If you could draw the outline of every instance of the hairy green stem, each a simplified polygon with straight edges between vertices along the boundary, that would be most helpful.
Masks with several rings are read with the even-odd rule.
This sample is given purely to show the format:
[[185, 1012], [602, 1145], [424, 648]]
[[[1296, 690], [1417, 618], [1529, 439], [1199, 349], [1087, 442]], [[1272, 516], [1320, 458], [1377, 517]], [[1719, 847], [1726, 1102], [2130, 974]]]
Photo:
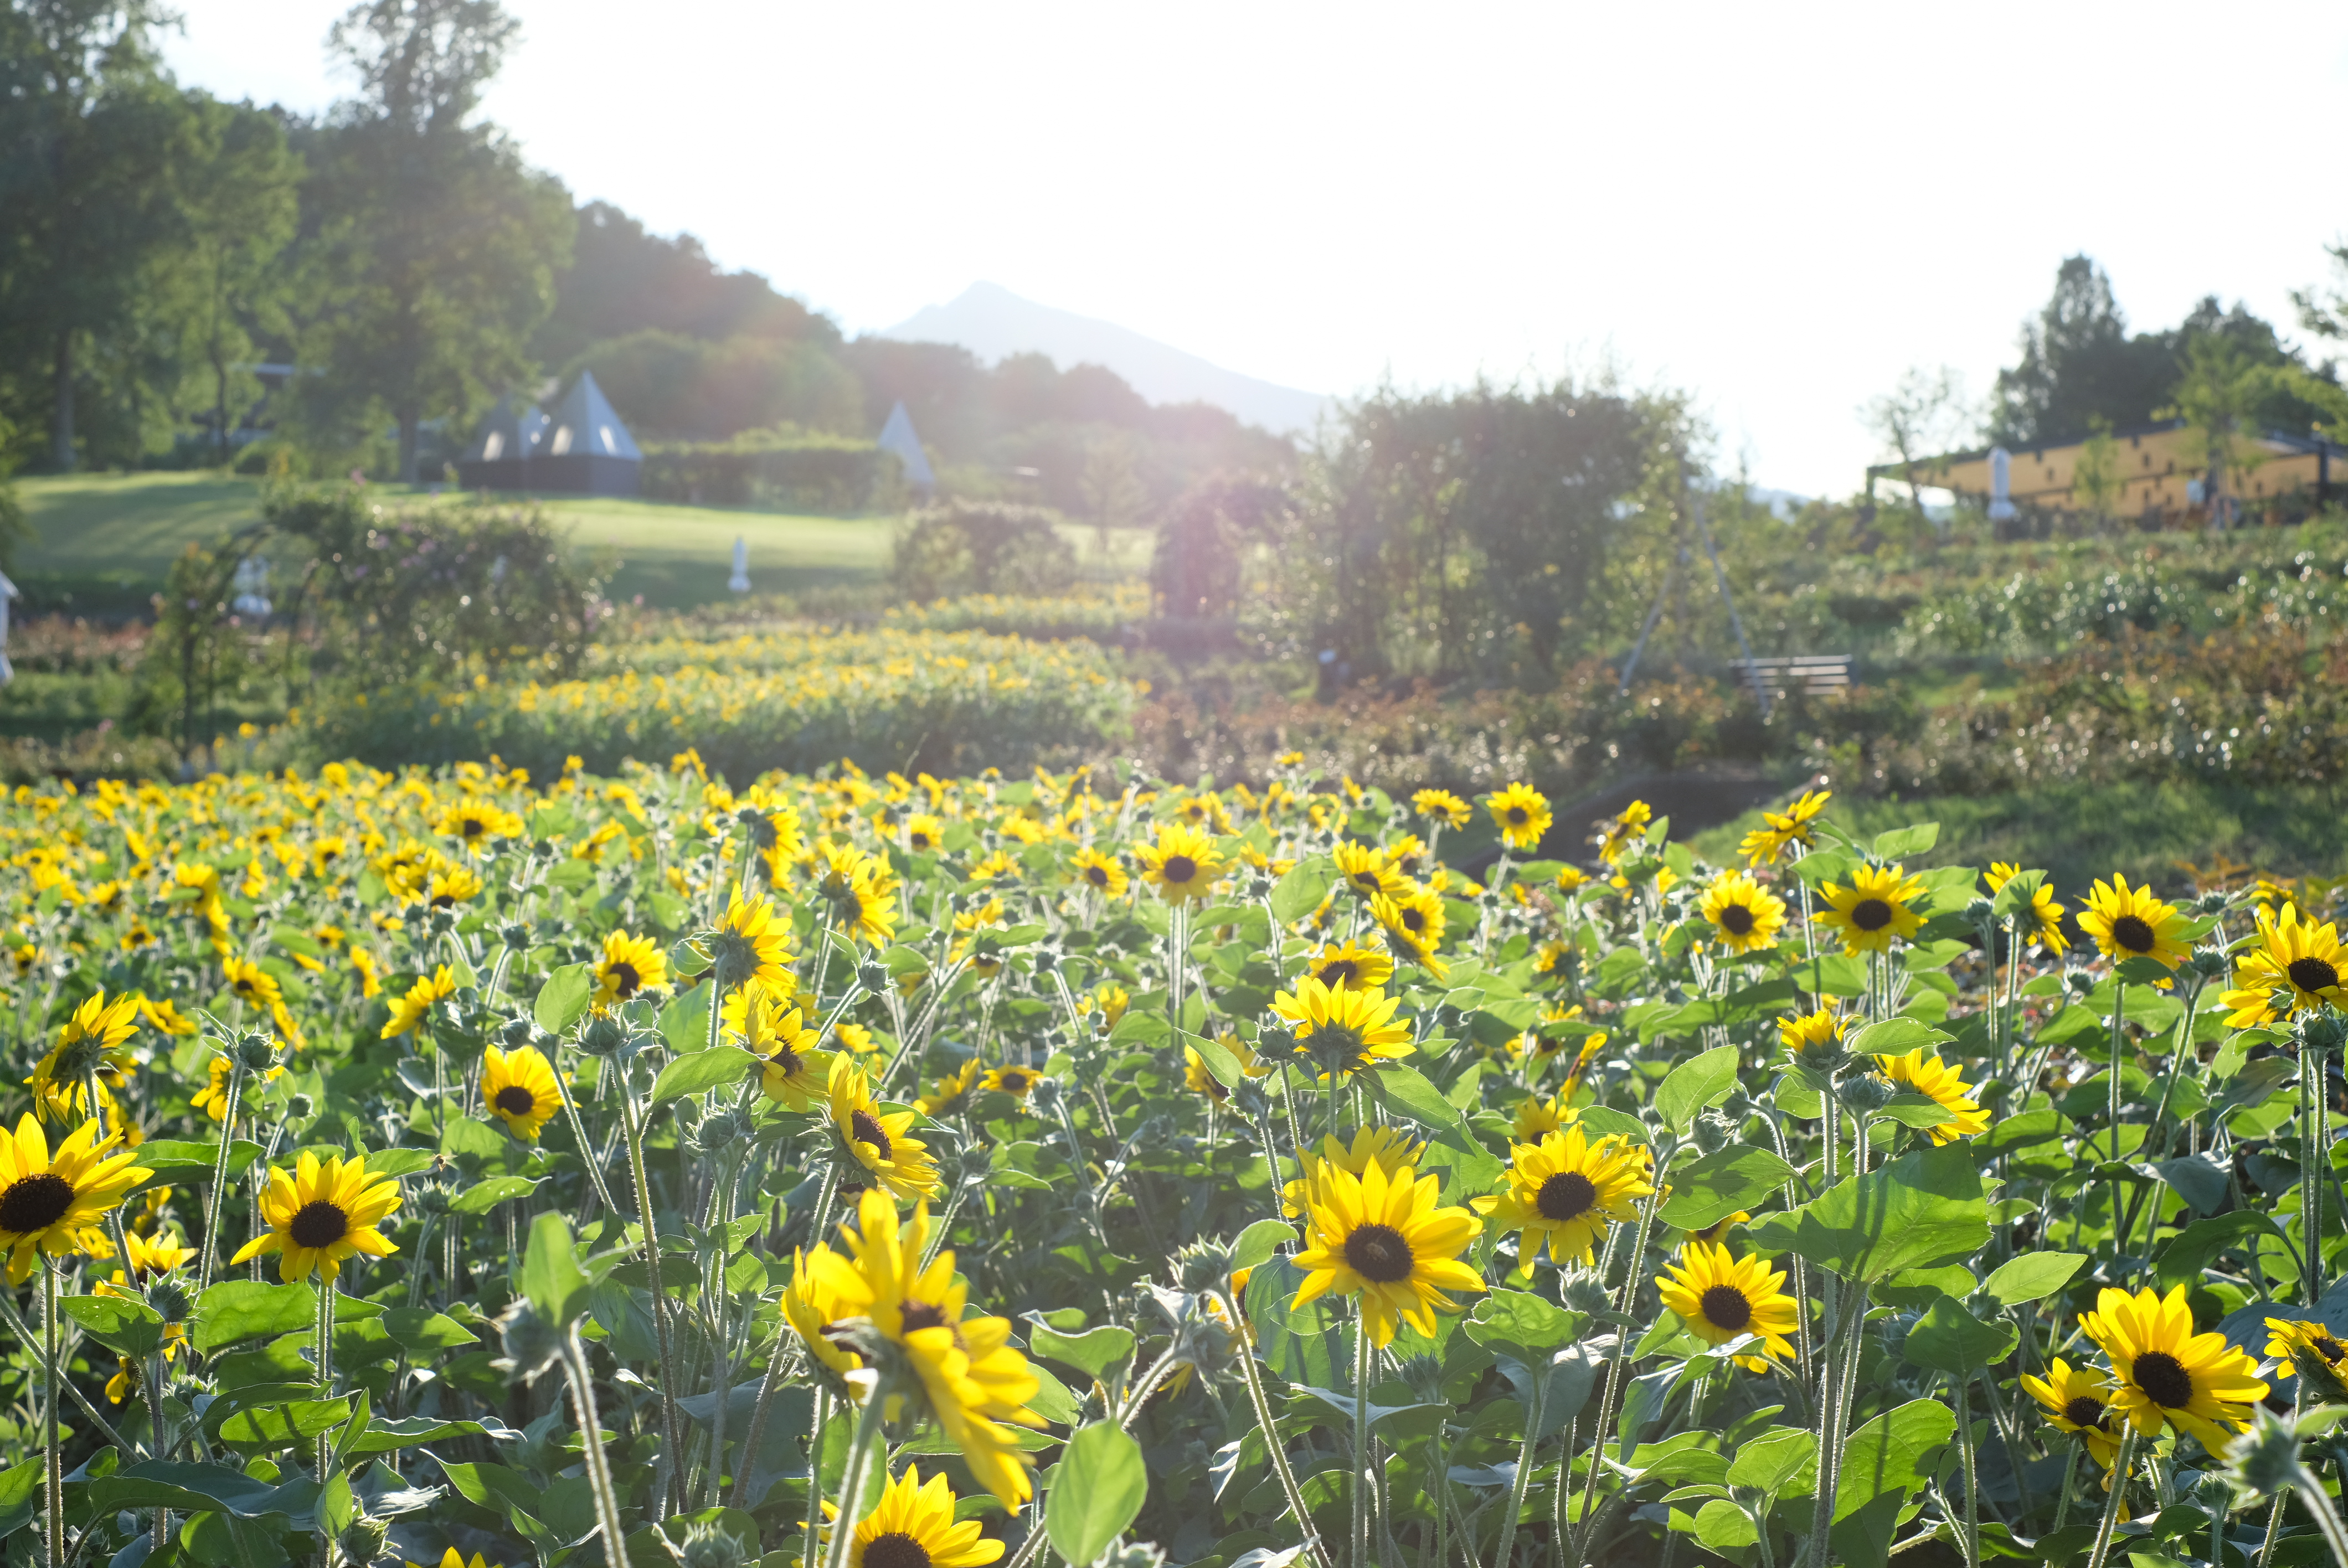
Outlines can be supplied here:
[[1217, 1291], [1241, 1339], [1238, 1359], [1267, 1451], [1282, 1488], [1292, 1518], [1303, 1532], [1303, 1542], [1317, 1568], [1334, 1568], [1324, 1543], [1321, 1541], [1288, 1459], [1256, 1366], [1253, 1351], [1245, 1344], [1246, 1321], [1226, 1281]]
[[2122, 1507], [2135, 1450], [2137, 1436], [2134, 1425], [2125, 1426], [2111, 1475], [2111, 1490], [2102, 1514], [2094, 1545], [2088, 1560], [2088, 1568], [2106, 1568], [2118, 1516]]

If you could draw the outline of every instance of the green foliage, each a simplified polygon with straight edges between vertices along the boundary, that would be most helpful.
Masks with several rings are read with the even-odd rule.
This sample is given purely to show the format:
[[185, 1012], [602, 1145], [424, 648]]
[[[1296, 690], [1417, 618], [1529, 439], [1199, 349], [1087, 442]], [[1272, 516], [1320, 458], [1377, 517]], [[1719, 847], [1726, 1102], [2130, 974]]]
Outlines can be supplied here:
[[911, 599], [922, 601], [966, 593], [1048, 595], [1065, 589], [1075, 577], [1074, 552], [1060, 533], [1054, 514], [1036, 507], [955, 500], [915, 515], [897, 540], [890, 575], [892, 585]]

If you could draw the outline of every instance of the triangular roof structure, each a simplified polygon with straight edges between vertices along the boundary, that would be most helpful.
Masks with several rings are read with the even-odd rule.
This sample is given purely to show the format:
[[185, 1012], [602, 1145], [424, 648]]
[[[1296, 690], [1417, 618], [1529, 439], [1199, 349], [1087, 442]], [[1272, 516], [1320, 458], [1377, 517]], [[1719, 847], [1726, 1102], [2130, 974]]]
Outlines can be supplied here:
[[591, 373], [584, 371], [554, 409], [547, 429], [532, 456], [582, 454], [641, 461], [643, 455], [628, 429], [610, 404]]
[[901, 399], [894, 405], [876, 443], [880, 450], [891, 453], [900, 458], [908, 482], [918, 488], [934, 488], [935, 477], [927, 460], [904, 404]]
[[500, 399], [482, 426], [479, 436], [465, 456], [468, 462], [516, 461], [531, 455], [532, 446], [543, 439], [548, 417], [533, 403], [510, 395]]

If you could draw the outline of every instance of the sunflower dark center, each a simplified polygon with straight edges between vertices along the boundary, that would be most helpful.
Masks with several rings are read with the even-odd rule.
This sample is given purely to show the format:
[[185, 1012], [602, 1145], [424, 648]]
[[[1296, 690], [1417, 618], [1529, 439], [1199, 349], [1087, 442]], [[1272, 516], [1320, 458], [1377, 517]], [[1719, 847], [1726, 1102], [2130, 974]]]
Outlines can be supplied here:
[[1519, 805], [1508, 807], [1507, 817], [1512, 825], [1522, 825], [1529, 818], [1529, 814], [1525, 808]]
[[804, 1060], [797, 1050], [788, 1045], [778, 1044], [775, 1051], [767, 1060], [767, 1065], [788, 1078], [797, 1076], [804, 1067]]
[[25, 1235], [43, 1231], [64, 1217], [74, 1203], [75, 1188], [69, 1180], [50, 1171], [18, 1178], [0, 1193], [0, 1232]]
[[1425, 912], [1414, 907], [1402, 910], [1401, 920], [1406, 929], [1415, 935], [1423, 931], [1426, 922]]
[[906, 1332], [950, 1326], [942, 1307], [933, 1304], [909, 1297], [901, 1304], [900, 1314], [903, 1328]]
[[1194, 858], [1182, 855], [1173, 855], [1166, 858], [1160, 870], [1164, 881], [1179, 884], [1187, 883], [1197, 875], [1198, 866]]
[[1096, 865], [1086, 867], [1084, 874], [1087, 881], [1097, 887], [1105, 887], [1109, 882], [1108, 870], [1104, 866]]
[[1892, 923], [1893, 912], [1891, 906], [1884, 899], [1870, 897], [1859, 901], [1854, 905], [1849, 917], [1852, 925], [1861, 930], [1870, 932], [1881, 929]]
[[1359, 965], [1353, 959], [1338, 959], [1324, 965], [1318, 973], [1318, 978], [1323, 985], [1333, 988], [1352, 983], [1360, 978]]
[[1366, 870], [1354, 873], [1352, 880], [1365, 889], [1374, 891], [1383, 886], [1382, 878], [1375, 872]]
[[485, 834], [487, 826], [486, 823], [477, 818], [467, 818], [461, 825], [461, 835], [469, 840]]
[[1748, 907], [1740, 905], [1728, 905], [1722, 909], [1718, 917], [1721, 927], [1731, 935], [1741, 937], [1750, 933], [1756, 925], [1755, 912]]
[[1354, 1230], [1345, 1240], [1344, 1250], [1346, 1262], [1354, 1271], [1372, 1283], [1393, 1284], [1409, 1277], [1415, 1260], [1406, 1236], [1392, 1227], [1380, 1224], [1365, 1224]]
[[2339, 972], [2334, 965], [2322, 958], [2310, 956], [2294, 960], [2287, 968], [2288, 976], [2300, 989], [2312, 993], [2320, 992], [2337, 986], [2340, 980]]
[[642, 977], [635, 966], [626, 961], [616, 961], [608, 966], [606, 973], [616, 997], [623, 1000], [632, 998], [642, 987]]
[[2093, 1397], [2082, 1395], [2070, 1399], [2064, 1407], [2064, 1417], [2074, 1425], [2081, 1428], [2100, 1430], [2104, 1424], [2106, 1409], [2103, 1403]]
[[1001, 1081], [1005, 1091], [1016, 1094], [1025, 1091], [1029, 1088], [1031, 1081], [1029, 1075], [1024, 1071], [1014, 1070], [1004, 1073]]
[[2157, 936], [2150, 925], [2141, 917], [2132, 915], [2125, 915], [2113, 921], [2111, 930], [2114, 942], [2133, 953], [2148, 954], [2157, 945]]
[[2348, 1355], [2348, 1347], [2343, 1347], [2340, 1342], [2326, 1336], [2317, 1336], [2312, 1339], [2312, 1348], [2328, 1363], [2338, 1365], [2344, 1355]]
[[452, 893], [444, 892], [433, 897], [429, 902], [431, 908], [445, 908], [451, 907], [457, 900]]
[[892, 1151], [891, 1142], [876, 1116], [869, 1111], [858, 1108], [850, 1116], [851, 1137], [856, 1142], [872, 1145], [881, 1159], [891, 1158]]
[[900, 1532], [891, 1532], [876, 1536], [865, 1544], [863, 1552], [864, 1568], [931, 1568], [932, 1560], [930, 1553], [913, 1535]]
[[2189, 1406], [2195, 1395], [2191, 1375], [2176, 1357], [2165, 1351], [2147, 1351], [2137, 1357], [2133, 1365], [2132, 1380], [2154, 1402], [2165, 1408], [2175, 1409]]
[[320, 1199], [305, 1204], [295, 1214], [287, 1228], [288, 1235], [296, 1245], [305, 1248], [324, 1248], [343, 1239], [350, 1228], [348, 1215], [339, 1205]]
[[527, 1087], [518, 1083], [508, 1085], [498, 1091], [494, 1102], [498, 1110], [510, 1116], [527, 1116], [535, 1111], [537, 1103], [535, 1093]]
[[1718, 1328], [1733, 1332], [1745, 1331], [1752, 1321], [1753, 1313], [1751, 1302], [1741, 1290], [1728, 1285], [1715, 1285], [1706, 1289], [1699, 1299], [1700, 1310], [1707, 1321]]
[[1570, 1221], [1584, 1214], [1591, 1208], [1597, 1199], [1597, 1190], [1587, 1175], [1578, 1172], [1561, 1172], [1547, 1178], [1536, 1196], [1536, 1207], [1543, 1218], [1557, 1222]]
[[926, 850], [931, 845], [930, 835], [917, 831], [909, 835], [911, 846], [918, 850]]

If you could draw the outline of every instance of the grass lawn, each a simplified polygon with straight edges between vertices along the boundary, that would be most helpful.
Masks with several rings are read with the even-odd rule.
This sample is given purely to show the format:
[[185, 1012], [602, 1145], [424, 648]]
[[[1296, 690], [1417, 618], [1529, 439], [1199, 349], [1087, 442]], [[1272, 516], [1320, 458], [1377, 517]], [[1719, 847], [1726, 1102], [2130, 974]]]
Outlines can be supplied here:
[[[2118, 871], [2171, 895], [2188, 890], [2188, 879], [2178, 863], [2191, 860], [2208, 873], [2220, 857], [2269, 873], [2334, 875], [2348, 867], [2348, 784], [2242, 787], [2193, 779], [2096, 787], [2060, 785], [1983, 797], [1946, 796], [1900, 801], [1838, 797], [1828, 813], [1862, 841], [1888, 828], [1931, 820], [1941, 824], [1936, 848], [1913, 862], [1919, 866], [2006, 861], [2049, 870], [2058, 897], [2075, 909], [2093, 880]], [[1694, 836], [1695, 848], [1717, 862], [1733, 864], [1738, 838], [1761, 823], [1758, 811]]]
[[[753, 588], [764, 593], [877, 584], [886, 569], [897, 518], [803, 516], [618, 498], [554, 496], [544, 499], [582, 548], [610, 547], [623, 559], [613, 594], [679, 608], [726, 598], [734, 540], [747, 539]], [[175, 472], [36, 477], [19, 481], [18, 492], [40, 538], [18, 555], [15, 574], [39, 607], [70, 601], [128, 609], [159, 586], [171, 559], [190, 541], [205, 543], [258, 518], [259, 479], [217, 474]], [[1147, 564], [1150, 538], [1145, 530], [1117, 530], [1104, 562], [1094, 530], [1072, 525], [1066, 530], [1088, 575], [1113, 578], [1136, 574]], [[427, 500], [419, 488], [382, 485], [377, 491], [390, 503]]]

